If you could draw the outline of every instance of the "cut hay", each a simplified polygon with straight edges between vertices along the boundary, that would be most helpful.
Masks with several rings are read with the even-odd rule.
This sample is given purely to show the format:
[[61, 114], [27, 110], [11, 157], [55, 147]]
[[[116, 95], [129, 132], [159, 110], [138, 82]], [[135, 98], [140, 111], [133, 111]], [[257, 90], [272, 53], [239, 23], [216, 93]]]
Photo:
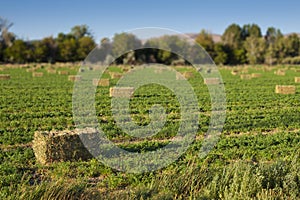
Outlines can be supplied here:
[[0, 80], [9, 80], [10, 78], [10, 74], [0, 74]]
[[82, 77], [79, 75], [69, 75], [68, 78], [69, 81], [80, 81]]
[[218, 78], [205, 78], [204, 80], [204, 84], [210, 85], [219, 84], [221, 83], [221, 80]]
[[122, 77], [122, 74], [117, 72], [110, 72], [110, 75], [112, 79], [117, 79]]
[[91, 139], [97, 132], [93, 129], [85, 129], [80, 131], [78, 130], [69, 131], [71, 130], [59, 131], [39, 131], [35, 132], [34, 136], [33, 145], [32, 145], [36, 159], [39, 163], [43, 164], [47, 164], [55, 162], [64, 161], [78, 161], [80, 160], [85, 161], [93, 157], [83, 144], [80, 138], [80, 135], [86, 136]]
[[295, 83], [300, 83], [300, 77], [295, 77]]
[[110, 97], [123, 97], [128, 98], [132, 97], [134, 92], [134, 88], [132, 87], [112, 87], [114, 88], [110, 88]]
[[96, 86], [109, 86], [109, 83], [110, 85], [109, 79], [93, 79], [93, 85]]
[[295, 94], [296, 90], [296, 87], [293, 85], [276, 85], [275, 92], [275, 93], [280, 94]]
[[238, 73], [238, 70], [232, 70], [231, 73], [233, 75], [238, 75], [239, 71]]
[[285, 71], [283, 70], [278, 70], [273, 73], [277, 75], [284, 76], [285, 75]]
[[193, 78], [194, 76], [193, 72], [184, 72], [183, 74], [185, 78], [190, 79], [188, 78]]
[[34, 77], [42, 77], [43, 76], [43, 72], [33, 72], [32, 75]]
[[261, 74], [259, 73], [253, 73], [251, 74], [252, 78], [257, 78], [261, 77]]
[[59, 71], [58, 74], [61, 75], [68, 75], [70, 73], [67, 71]]
[[47, 69], [47, 73], [52, 74], [56, 74], [56, 70], [54, 69]]
[[241, 77], [240, 78], [244, 80], [250, 80], [252, 78], [251, 74], [243, 74], [239, 76]]

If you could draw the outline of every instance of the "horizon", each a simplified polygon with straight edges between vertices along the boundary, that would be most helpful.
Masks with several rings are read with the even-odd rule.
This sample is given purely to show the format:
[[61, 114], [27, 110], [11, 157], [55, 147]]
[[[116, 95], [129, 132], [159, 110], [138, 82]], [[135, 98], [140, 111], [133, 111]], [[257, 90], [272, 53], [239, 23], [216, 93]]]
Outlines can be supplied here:
[[14, 24], [9, 30], [17, 35], [17, 37], [24, 40], [37, 40], [51, 36], [56, 37], [59, 32], [68, 33], [73, 26], [85, 24], [89, 27], [96, 41], [98, 41], [105, 37], [111, 38], [115, 33], [127, 32], [136, 28], [151, 27], [158, 27], [170, 29], [186, 34], [192, 33], [197, 35], [203, 28], [213, 34], [222, 35], [225, 30], [230, 24], [235, 23], [241, 26], [245, 24], [257, 24], [261, 29], [263, 36], [268, 27], [274, 27], [281, 30], [282, 34], [300, 33], [300, 27], [296, 25], [300, 15], [297, 9], [299, 8], [300, 2], [296, 1], [277, 1], [267, 4], [263, 4], [257, 0], [249, 2], [242, 2], [234, 0], [224, 2], [220, 0], [209, 2], [204, 2], [192, 0], [186, 3], [175, 1], [154, 1], [141, 3], [137, 1], [126, 2], [126, 4], [121, 4], [116, 1], [109, 1], [101, 2], [90, 0], [87, 4], [76, 0], [71, 2], [54, 0], [50, 2], [42, 2], [34, 0], [25, 2], [9, 1], [3, 2], [0, 10], [1, 16]]

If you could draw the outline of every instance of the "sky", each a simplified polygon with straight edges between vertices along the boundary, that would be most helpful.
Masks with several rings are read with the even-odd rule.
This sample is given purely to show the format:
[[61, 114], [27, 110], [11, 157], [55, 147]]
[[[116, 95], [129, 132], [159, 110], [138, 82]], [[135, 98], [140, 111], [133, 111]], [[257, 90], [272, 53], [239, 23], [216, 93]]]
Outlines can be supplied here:
[[211, 33], [222, 34], [230, 24], [235, 23], [240, 25], [256, 23], [260, 26], [264, 35], [266, 30], [270, 26], [278, 28], [284, 33], [288, 33], [295, 32], [300, 33], [300, 0], [275, 0], [271, 1], [253, 0], [189, 0], [185, 1], [171, 0], [108, 0], [51, 0], [47, 1], [39, 0], [0, 0], [0, 16], [14, 23], [10, 31], [15, 33], [17, 37], [26, 40], [31, 40], [40, 39], [49, 36], [56, 37], [59, 32], [68, 33], [73, 26], [84, 24], [88, 25], [96, 41], [100, 41], [103, 37], [107, 37], [111, 38], [114, 34], [128, 31], [136, 28], [149, 27], [158, 27], [171, 29], [183, 33], [199, 33], [203, 28]]

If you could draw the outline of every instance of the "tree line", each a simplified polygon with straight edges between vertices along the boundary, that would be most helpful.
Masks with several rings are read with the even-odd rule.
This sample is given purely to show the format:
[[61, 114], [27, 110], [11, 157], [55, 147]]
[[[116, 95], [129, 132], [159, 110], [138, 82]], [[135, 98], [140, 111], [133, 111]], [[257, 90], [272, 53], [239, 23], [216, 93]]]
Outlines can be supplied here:
[[[215, 42], [212, 34], [207, 31], [203, 30], [197, 35], [195, 41], [203, 47], [209, 54], [216, 64], [230, 65], [247, 64], [266, 64], [270, 65], [277, 64], [300, 64], [300, 40], [298, 34], [283, 35], [280, 30], [273, 27], [269, 27], [263, 36], [260, 27], [256, 24], [246, 24], [241, 27], [237, 24], [231, 24], [225, 30], [221, 37], [221, 41]], [[69, 33], [60, 33], [55, 37], [46, 37], [41, 40], [29, 41], [22, 40], [8, 30], [13, 24], [0, 17], [0, 62], [5, 63], [49, 62], [51, 63], [60, 62], [69, 62], [82, 61], [97, 45], [89, 29], [86, 25], [78, 25], [73, 27]], [[102, 51], [101, 55], [106, 55], [107, 59], [111, 58], [107, 54], [119, 58], [114, 61], [117, 64], [133, 64], [150, 62], [154, 62], [168, 64], [189, 64], [177, 55], [165, 50], [145, 48], [152, 45], [164, 47], [166, 49], [172, 45], [172, 49], [175, 46], [183, 52], [193, 54], [195, 47], [189, 42], [175, 35], [166, 35], [161, 37], [149, 39], [144, 43], [134, 35], [127, 33], [120, 33], [114, 35], [111, 42], [108, 38], [103, 38], [99, 45]], [[140, 49], [123, 55], [119, 54], [127, 49]]]

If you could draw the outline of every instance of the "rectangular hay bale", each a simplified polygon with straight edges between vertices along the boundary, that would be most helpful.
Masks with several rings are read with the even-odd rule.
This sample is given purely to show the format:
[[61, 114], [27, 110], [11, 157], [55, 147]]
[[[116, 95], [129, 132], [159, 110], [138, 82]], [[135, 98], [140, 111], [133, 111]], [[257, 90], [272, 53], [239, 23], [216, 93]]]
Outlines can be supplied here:
[[300, 83], [300, 77], [295, 77], [295, 83]]
[[259, 73], [253, 73], [250, 75], [254, 78], [258, 78], [261, 77], [261, 74]]
[[216, 84], [220, 84], [221, 82], [222, 81], [218, 78], [205, 78], [204, 80], [204, 84], [211, 85]]
[[43, 72], [33, 72], [32, 75], [34, 77], [42, 77], [43, 76]]
[[110, 72], [110, 75], [112, 79], [117, 79], [122, 77], [122, 74], [117, 72]]
[[194, 76], [193, 72], [184, 72], [183, 74], [185, 78], [190, 79], [188, 78], [193, 78]]
[[69, 75], [68, 78], [69, 81], [80, 81], [81, 80], [81, 76], [79, 75]]
[[231, 73], [233, 75], [238, 75], [239, 71], [237, 70], [232, 70]]
[[56, 74], [56, 70], [54, 69], [47, 69], [47, 73], [52, 74]]
[[61, 75], [68, 75], [70, 73], [67, 71], [59, 71], [58, 74]]
[[296, 87], [293, 85], [276, 85], [275, 89], [275, 93], [280, 94], [295, 94], [296, 92]]
[[39, 131], [35, 132], [34, 137], [33, 143], [32, 147], [37, 161], [42, 164], [47, 164], [55, 162], [66, 161], [78, 161], [80, 160], [85, 161], [91, 159], [93, 157], [83, 144], [81, 138], [82, 137], [93, 140], [93, 137], [96, 137], [97, 131], [94, 129], [89, 128], [89, 129], [80, 130], [76, 130], [69, 131], [71, 130], [59, 131]]
[[244, 80], [250, 80], [252, 78], [251, 74], [243, 74], [239, 76], [241, 77], [240, 78]]
[[0, 74], [0, 80], [9, 80], [10, 78], [10, 74]]
[[110, 88], [110, 97], [123, 97], [128, 98], [132, 97], [132, 96], [134, 92], [134, 88], [132, 87], [112, 87], [114, 88]]
[[278, 70], [273, 73], [277, 75], [284, 76], [285, 75], [285, 71], [283, 70]]
[[109, 86], [109, 79], [93, 79], [93, 85], [96, 86]]

